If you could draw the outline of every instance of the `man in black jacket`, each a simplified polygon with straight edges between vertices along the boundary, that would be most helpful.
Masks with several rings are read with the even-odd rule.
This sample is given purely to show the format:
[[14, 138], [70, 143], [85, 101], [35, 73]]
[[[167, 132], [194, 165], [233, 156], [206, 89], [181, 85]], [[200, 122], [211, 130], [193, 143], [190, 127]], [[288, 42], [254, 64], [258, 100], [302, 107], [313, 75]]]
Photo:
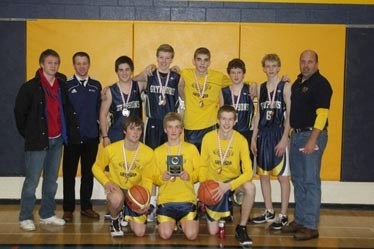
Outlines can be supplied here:
[[62, 143], [67, 141], [65, 120], [64, 115], [64, 107], [66, 103], [66, 94], [65, 77], [57, 72], [60, 64], [60, 58], [57, 52], [51, 49], [47, 49], [41, 53], [39, 60], [40, 68], [37, 72], [35, 77], [21, 86], [17, 96], [14, 110], [17, 128], [19, 132], [25, 139], [25, 155], [26, 173], [21, 196], [21, 207], [19, 218], [20, 226], [23, 230], [30, 231], [36, 230], [33, 218], [33, 211], [36, 199], [35, 193], [42, 171], [43, 173], [42, 195], [41, 206], [39, 211], [40, 223], [61, 226], [65, 224], [65, 221], [55, 216], [56, 203], [55, 202], [55, 196], [57, 189], [57, 180], [62, 151]]
[[93, 187], [93, 175], [91, 170], [92, 166], [95, 161], [98, 149], [99, 137], [99, 117], [101, 90], [101, 84], [96, 80], [88, 76], [90, 64], [90, 56], [85, 52], [78, 52], [73, 55], [73, 63], [75, 71], [75, 75], [67, 81], [69, 107], [66, 111], [69, 143], [64, 146], [63, 165], [63, 208], [64, 212], [63, 219], [67, 222], [71, 222], [73, 218], [73, 214], [75, 207], [75, 179], [77, 171], [79, 159], [81, 163], [81, 175], [80, 194], [81, 214], [90, 218], [99, 218], [99, 214], [92, 209], [91, 199]]

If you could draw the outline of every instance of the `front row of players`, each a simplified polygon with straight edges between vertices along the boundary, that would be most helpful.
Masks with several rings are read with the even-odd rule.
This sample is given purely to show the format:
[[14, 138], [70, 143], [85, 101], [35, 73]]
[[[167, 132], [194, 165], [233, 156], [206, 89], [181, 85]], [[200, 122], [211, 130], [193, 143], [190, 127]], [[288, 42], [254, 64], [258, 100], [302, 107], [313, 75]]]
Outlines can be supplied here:
[[[197, 207], [197, 201], [194, 184], [208, 180], [215, 180], [219, 186], [211, 192], [217, 204], [206, 207], [206, 214], [208, 231], [212, 235], [217, 234], [219, 227], [218, 222], [230, 216], [230, 207], [229, 200], [235, 194], [241, 193], [243, 199], [241, 209], [239, 222], [235, 231], [235, 236], [241, 245], [248, 245], [253, 243], [248, 235], [246, 226], [255, 197], [255, 187], [251, 180], [253, 175], [247, 140], [239, 133], [233, 129], [237, 119], [236, 110], [231, 106], [224, 105], [219, 110], [217, 116], [218, 128], [206, 134], [202, 140], [201, 157], [195, 146], [182, 140], [181, 135], [183, 131], [183, 120], [179, 114], [172, 112], [166, 115], [163, 122], [164, 130], [167, 135], [167, 142], [158, 147], [154, 151], [139, 141], [143, 130], [143, 123], [138, 117], [130, 116], [125, 121], [124, 127], [125, 139], [107, 146], [100, 152], [92, 170], [95, 176], [104, 187], [107, 198], [108, 208], [112, 219], [111, 236], [123, 236], [122, 226], [128, 224], [135, 235], [142, 237], [145, 233], [147, 208], [136, 212], [125, 202], [125, 197], [128, 190], [135, 185], [141, 185], [150, 192], [152, 188], [152, 183], [159, 187], [157, 199], [157, 227], [160, 238], [169, 239], [178, 226], [183, 232], [188, 240], [193, 240], [197, 238], [199, 227]], [[109, 165], [109, 173], [104, 169]]]

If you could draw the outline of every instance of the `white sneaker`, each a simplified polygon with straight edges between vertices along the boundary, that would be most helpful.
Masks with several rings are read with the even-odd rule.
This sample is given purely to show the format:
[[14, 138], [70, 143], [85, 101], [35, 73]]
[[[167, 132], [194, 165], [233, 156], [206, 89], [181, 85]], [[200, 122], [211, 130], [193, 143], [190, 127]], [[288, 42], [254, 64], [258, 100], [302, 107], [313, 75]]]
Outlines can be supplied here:
[[20, 225], [21, 229], [22, 229], [26, 231], [34, 231], [36, 229], [33, 220], [22, 220], [24, 221], [20, 221]]
[[51, 216], [53, 217], [46, 218], [44, 219], [40, 218], [40, 223], [43, 224], [49, 224], [59, 226], [63, 226], [65, 224], [65, 220], [62, 219], [55, 216]]

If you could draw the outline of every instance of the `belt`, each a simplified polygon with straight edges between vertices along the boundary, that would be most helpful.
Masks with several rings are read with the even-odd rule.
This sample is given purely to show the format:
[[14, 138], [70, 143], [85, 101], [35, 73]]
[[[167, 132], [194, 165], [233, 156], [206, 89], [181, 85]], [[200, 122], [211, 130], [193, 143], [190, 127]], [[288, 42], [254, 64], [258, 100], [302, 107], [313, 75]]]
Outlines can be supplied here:
[[312, 131], [313, 129], [313, 127], [306, 127], [304, 128], [295, 128], [294, 127], [293, 132], [298, 133], [308, 131]]

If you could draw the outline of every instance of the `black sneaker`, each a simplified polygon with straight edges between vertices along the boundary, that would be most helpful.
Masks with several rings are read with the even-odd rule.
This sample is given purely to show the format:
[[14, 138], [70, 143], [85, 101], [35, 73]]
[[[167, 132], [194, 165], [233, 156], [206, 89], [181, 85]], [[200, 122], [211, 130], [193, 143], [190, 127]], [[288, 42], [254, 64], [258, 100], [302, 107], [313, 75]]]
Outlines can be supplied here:
[[270, 222], [274, 221], [275, 215], [274, 211], [271, 211], [267, 209], [263, 212], [263, 214], [259, 216], [252, 219], [252, 222], [258, 224], [264, 223], [266, 222]]
[[279, 214], [279, 215], [275, 220], [269, 227], [271, 228], [269, 229], [277, 230], [281, 230], [283, 226], [287, 225], [288, 223], [288, 217], [285, 215]]
[[121, 223], [122, 217], [118, 217], [120, 218], [112, 219], [111, 230], [111, 236], [114, 237], [122, 237], [124, 234], [122, 230]]
[[244, 246], [253, 244], [251, 239], [248, 235], [246, 226], [243, 226], [237, 225], [235, 231], [235, 238], [239, 241], [240, 245]]

